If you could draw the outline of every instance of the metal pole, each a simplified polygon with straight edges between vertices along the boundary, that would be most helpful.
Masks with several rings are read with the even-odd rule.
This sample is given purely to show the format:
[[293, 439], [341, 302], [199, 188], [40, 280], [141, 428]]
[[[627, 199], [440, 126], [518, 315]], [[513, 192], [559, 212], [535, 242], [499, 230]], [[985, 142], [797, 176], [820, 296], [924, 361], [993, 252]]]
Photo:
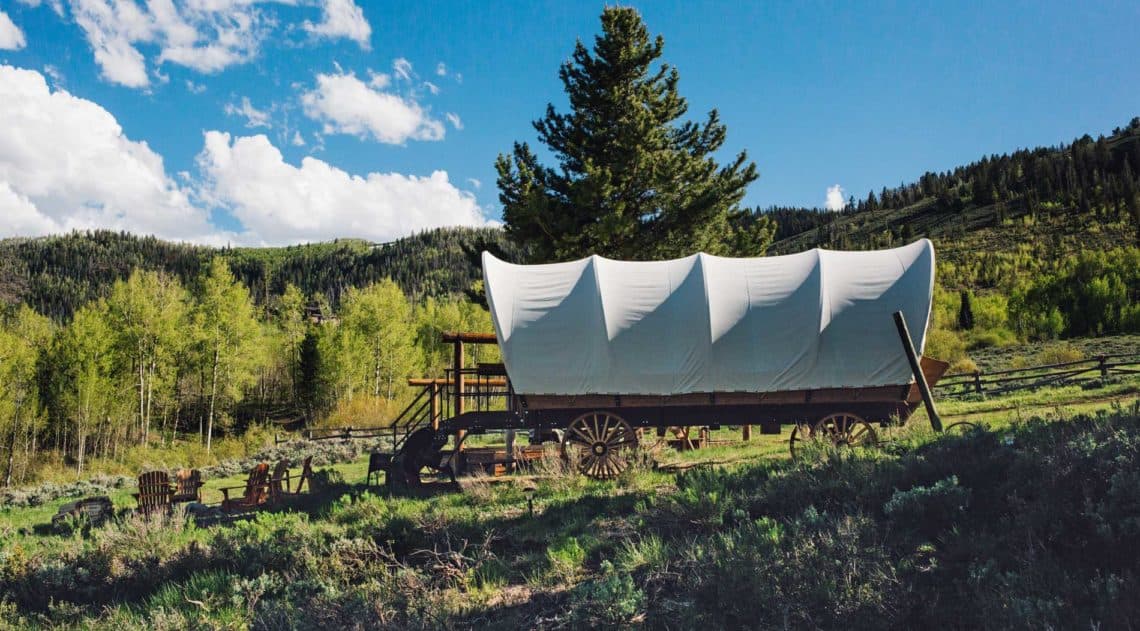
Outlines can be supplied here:
[[901, 311], [896, 311], [893, 316], [906, 355], [925, 405], [932, 428], [937, 432], [941, 432], [943, 429], [941, 420], [936, 410], [933, 398], [920, 365], [904, 316]]

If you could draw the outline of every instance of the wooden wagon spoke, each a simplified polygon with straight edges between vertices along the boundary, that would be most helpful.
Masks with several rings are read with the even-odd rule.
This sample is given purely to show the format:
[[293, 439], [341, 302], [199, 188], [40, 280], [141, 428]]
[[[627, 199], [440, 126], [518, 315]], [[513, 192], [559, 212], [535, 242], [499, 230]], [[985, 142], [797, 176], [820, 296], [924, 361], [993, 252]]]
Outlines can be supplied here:
[[623, 450], [637, 448], [638, 444], [637, 430], [619, 416], [605, 411], [598, 411], [584, 414], [574, 419], [568, 426], [569, 430], [563, 440], [563, 459], [576, 462], [577, 469], [586, 475], [599, 479], [612, 478], [624, 470], [626, 464], [618, 452]]

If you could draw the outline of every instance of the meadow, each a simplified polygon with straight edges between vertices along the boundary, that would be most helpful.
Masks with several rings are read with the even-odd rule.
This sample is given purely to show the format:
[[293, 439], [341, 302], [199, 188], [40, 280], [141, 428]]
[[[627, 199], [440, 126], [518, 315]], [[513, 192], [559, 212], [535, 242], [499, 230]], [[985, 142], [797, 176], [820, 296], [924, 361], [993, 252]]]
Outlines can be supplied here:
[[[226, 525], [201, 528], [177, 515], [165, 521], [126, 516], [109, 525], [56, 536], [41, 527], [66, 497], [35, 506], [0, 508], [0, 620], [10, 628], [221, 629], [334, 628], [470, 628], [489, 624], [531, 628], [631, 627], [662, 628], [908, 628], [926, 624], [978, 628], [1125, 628], [1137, 616], [1140, 524], [1140, 378], [1091, 387], [1053, 388], [988, 400], [940, 402], [946, 420], [980, 420], [982, 431], [937, 437], [920, 414], [904, 427], [882, 431], [878, 449], [834, 451], [819, 445], [794, 462], [787, 457], [787, 432], [740, 441], [737, 427], [714, 432], [721, 444], [692, 452], [647, 451], [630, 471], [613, 481], [594, 481], [566, 472], [554, 456], [526, 475], [464, 478], [458, 491], [443, 481], [401, 494], [363, 484], [367, 461], [347, 446], [322, 445], [315, 490], [284, 507]], [[210, 477], [204, 499], [219, 501], [218, 487], [242, 484], [243, 474]], [[117, 506], [132, 506], [129, 485], [109, 491]]]

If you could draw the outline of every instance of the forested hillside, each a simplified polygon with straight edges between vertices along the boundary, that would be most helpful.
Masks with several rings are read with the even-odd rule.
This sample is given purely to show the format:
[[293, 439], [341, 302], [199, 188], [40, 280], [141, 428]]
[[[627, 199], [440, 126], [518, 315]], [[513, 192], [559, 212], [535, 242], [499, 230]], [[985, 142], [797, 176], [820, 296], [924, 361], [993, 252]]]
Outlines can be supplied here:
[[979, 252], [1011, 252], [1028, 243], [1052, 252], [1067, 253], [1095, 245], [1102, 249], [1140, 243], [1140, 116], [1125, 128], [1116, 128], [1110, 136], [1094, 138], [1086, 135], [1063, 146], [1021, 150], [1007, 155], [991, 156], [945, 173], [926, 173], [916, 182], [869, 193], [863, 200], [852, 199], [842, 212], [781, 208], [767, 211], [778, 223], [778, 233], [769, 253], [788, 253], [818, 246], [845, 249], [884, 247], [922, 235], [939, 241], [941, 257], [958, 263], [976, 257]]
[[479, 252], [488, 249], [508, 259], [516, 258], [516, 250], [498, 229], [449, 228], [429, 231], [381, 245], [348, 239], [333, 242], [275, 248], [214, 248], [166, 242], [155, 238], [107, 231], [86, 232], [32, 239], [9, 239], [0, 241], [0, 301], [10, 305], [25, 303], [55, 320], [66, 320], [80, 306], [93, 299], [107, 296], [113, 282], [127, 278], [134, 269], [160, 271], [176, 278], [184, 285], [190, 285], [212, 258], [220, 256], [228, 262], [234, 274], [248, 287], [257, 304], [265, 305], [272, 296], [280, 296], [291, 283], [312, 299], [337, 305], [348, 288], [366, 286], [390, 277], [412, 298], [464, 295], [479, 277]]

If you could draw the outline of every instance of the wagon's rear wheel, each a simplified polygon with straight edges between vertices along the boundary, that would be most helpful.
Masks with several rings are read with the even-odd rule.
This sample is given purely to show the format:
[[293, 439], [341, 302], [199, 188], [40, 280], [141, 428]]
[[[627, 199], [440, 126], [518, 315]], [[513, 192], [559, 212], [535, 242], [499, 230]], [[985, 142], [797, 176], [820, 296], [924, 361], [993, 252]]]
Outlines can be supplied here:
[[609, 479], [617, 476], [628, 467], [627, 455], [630, 450], [638, 448], [638, 436], [636, 430], [622, 418], [610, 412], [600, 411], [583, 414], [576, 418], [568, 425], [562, 444], [562, 457], [574, 466], [580, 473], [596, 479]]
[[789, 446], [793, 459], [796, 455], [797, 449], [802, 447], [804, 440], [819, 440], [836, 448], [847, 447], [872, 447], [878, 444], [877, 435], [872, 425], [861, 417], [850, 413], [834, 413], [826, 416], [810, 427], [804, 424], [798, 424], [793, 428]]

